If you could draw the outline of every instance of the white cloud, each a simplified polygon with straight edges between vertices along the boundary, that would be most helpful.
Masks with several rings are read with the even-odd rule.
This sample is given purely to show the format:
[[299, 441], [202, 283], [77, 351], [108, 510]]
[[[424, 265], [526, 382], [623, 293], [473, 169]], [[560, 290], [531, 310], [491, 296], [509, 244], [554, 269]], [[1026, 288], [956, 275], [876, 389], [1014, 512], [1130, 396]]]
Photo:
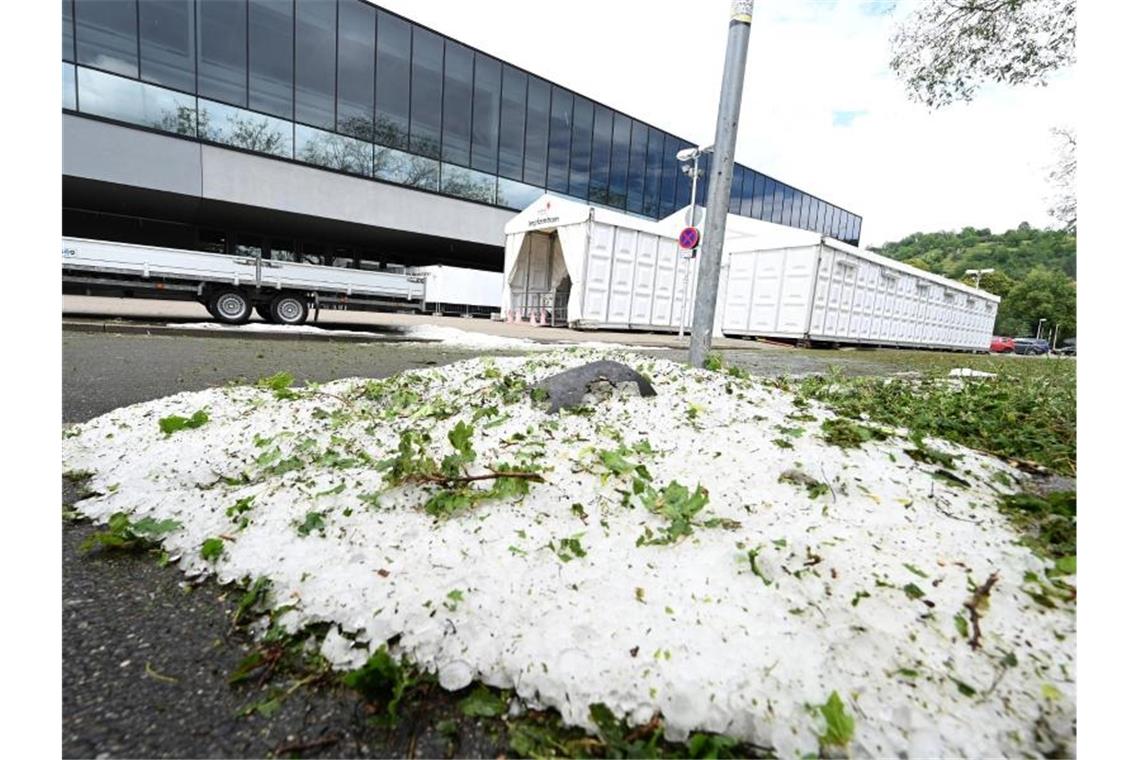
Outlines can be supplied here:
[[[880, 0], [804, 0], [756, 3], [737, 150], [740, 162], [864, 216], [863, 244], [878, 244], [913, 232], [974, 226], [1003, 230], [1023, 222], [1048, 225], [1046, 174], [1053, 157], [1049, 127], [1072, 122], [1073, 76], [1061, 75], [1048, 88], [989, 87], [975, 101], [932, 112], [907, 101], [900, 82], [888, 69], [890, 28], [915, 3]], [[726, 0], [635, 2], [584, 0], [574, 3], [541, 3], [501, 0], [491, 3], [425, 3], [414, 0], [384, 0], [385, 7], [662, 128], [695, 141], [708, 141], [714, 129], [730, 3]], [[861, 112], [847, 124], [836, 123], [835, 112]]]

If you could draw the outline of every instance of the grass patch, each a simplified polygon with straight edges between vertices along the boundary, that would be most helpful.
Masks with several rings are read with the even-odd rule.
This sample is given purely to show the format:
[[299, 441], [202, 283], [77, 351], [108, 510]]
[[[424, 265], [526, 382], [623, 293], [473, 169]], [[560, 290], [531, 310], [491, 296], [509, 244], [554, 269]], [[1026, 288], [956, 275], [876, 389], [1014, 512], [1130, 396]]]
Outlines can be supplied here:
[[807, 378], [780, 386], [825, 404], [842, 417], [907, 428], [912, 435], [937, 437], [995, 455], [1040, 464], [1061, 475], [1074, 476], [1076, 471], [1076, 362], [1043, 360], [1012, 360], [1006, 359], [970, 362], [997, 376], [958, 383], [949, 382], [944, 368], [931, 369], [912, 379], [852, 376], [838, 372]]
[[1053, 492], [1044, 497], [1023, 493], [1003, 497], [999, 504], [999, 508], [1022, 534], [1024, 543], [1040, 556], [1065, 564], [1076, 555], [1076, 514], [1077, 510], [1076, 495], [1074, 491]]

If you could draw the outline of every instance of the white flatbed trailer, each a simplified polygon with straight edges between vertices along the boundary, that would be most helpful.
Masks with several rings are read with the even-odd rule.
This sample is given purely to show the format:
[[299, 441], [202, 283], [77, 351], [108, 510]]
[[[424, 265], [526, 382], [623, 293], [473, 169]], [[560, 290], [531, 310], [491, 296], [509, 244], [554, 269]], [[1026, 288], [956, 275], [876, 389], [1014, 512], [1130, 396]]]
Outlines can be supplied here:
[[312, 310], [315, 319], [320, 309], [389, 311], [398, 310], [425, 311], [425, 283], [422, 275], [362, 270], [264, 259], [260, 256], [241, 256], [78, 238], [62, 238], [62, 276], [64, 292], [132, 296], [196, 301], [203, 304], [217, 321], [230, 324], [244, 324], [255, 310], [263, 319], [282, 324], [303, 324]]

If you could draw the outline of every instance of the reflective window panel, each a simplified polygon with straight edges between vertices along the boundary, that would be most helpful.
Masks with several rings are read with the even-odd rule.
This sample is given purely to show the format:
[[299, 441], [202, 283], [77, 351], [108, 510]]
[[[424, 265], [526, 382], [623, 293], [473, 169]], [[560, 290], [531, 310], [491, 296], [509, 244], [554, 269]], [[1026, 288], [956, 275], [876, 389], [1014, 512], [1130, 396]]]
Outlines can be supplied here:
[[662, 169], [662, 159], [665, 139], [663, 133], [659, 130], [649, 127], [648, 134], [644, 194], [642, 213], [655, 218], [660, 218], [659, 210], [660, 188]]
[[509, 65], [504, 65], [503, 69], [499, 135], [499, 160], [498, 173], [502, 176], [518, 180], [522, 179], [527, 77], [525, 73]]
[[632, 125], [630, 144], [627, 209], [632, 212], [645, 215], [644, 206], [644, 193], [646, 166], [646, 153], [648, 134], [648, 126], [641, 122], [634, 121]]
[[594, 110], [594, 115], [589, 192], [588, 198], [591, 202], [608, 205], [609, 181], [609, 169], [611, 153], [613, 124], [613, 110], [597, 104]]
[[247, 64], [246, 3], [242, 0], [212, 0], [198, 3], [198, 94], [204, 97], [244, 107], [247, 103]]
[[[295, 69], [295, 119], [300, 122], [328, 130], [335, 128], [336, 31], [337, 4], [333, 2], [298, 2], [295, 7], [295, 35], [296, 59], [299, 63]], [[300, 148], [300, 132], [296, 140]]]
[[620, 114], [615, 114], [612, 141], [609, 190], [608, 199], [609, 205], [619, 209], [626, 209], [627, 203], [629, 158], [632, 123], [630, 117]]
[[433, 159], [377, 146], [375, 150], [373, 170], [373, 175], [377, 178], [425, 190], [438, 191], [440, 186], [440, 163]]
[[741, 211], [741, 203], [743, 191], [744, 171], [743, 167], [736, 163], [733, 168], [733, 174], [730, 191], [729, 213], [740, 215]]
[[203, 139], [252, 151], [288, 158], [293, 158], [293, 124], [288, 121], [200, 98], [198, 102], [198, 122], [199, 136]]
[[551, 88], [549, 83], [534, 76], [528, 76], [527, 95], [527, 113], [524, 168], [524, 181], [530, 184], [544, 187], [546, 183], [546, 163], [547, 159]]
[[523, 209], [543, 194], [543, 189], [499, 177], [497, 183], [497, 205], [518, 210]]
[[446, 161], [465, 166], [470, 164], [471, 150], [474, 61], [474, 54], [471, 49], [448, 39], [445, 46], [443, 109], [443, 136], [442, 155]]
[[196, 122], [196, 105], [194, 96], [176, 92], [144, 83], [81, 67], [78, 71], [78, 104], [80, 112], [135, 124], [164, 131], [193, 136], [197, 135]]
[[411, 66], [411, 24], [379, 9], [378, 13], [377, 48], [375, 136], [376, 142], [399, 149], [406, 149], [408, 142]]
[[78, 0], [74, 9], [76, 29], [77, 57], [78, 63], [129, 77], [138, 77], [138, 46], [137, 9], [135, 0]]
[[547, 179], [546, 187], [556, 192], [567, 193], [569, 188], [571, 141], [574, 96], [562, 88], [554, 87], [552, 92], [550, 122]]
[[658, 217], [665, 217], [672, 213], [676, 208], [674, 204], [677, 184], [676, 165], [680, 162], [676, 161], [676, 155], [682, 147], [679, 140], [671, 135], [666, 135], [664, 139], [664, 150], [662, 156], [660, 191], [660, 199]]
[[490, 204], [495, 203], [496, 185], [496, 178], [492, 175], [444, 163], [442, 165], [440, 191], [446, 194]]
[[373, 137], [373, 112], [375, 88], [373, 78], [375, 66], [375, 11], [369, 6], [356, 0], [340, 0], [338, 14], [337, 75], [336, 83], [337, 93], [336, 127], [339, 132], [364, 140], [371, 141]]
[[292, 120], [294, 84], [293, 67], [294, 3], [290, 0], [249, 0], [249, 108]]
[[64, 62], [63, 67], [62, 94], [62, 108], [76, 111], [76, 80], [75, 65]]
[[194, 49], [195, 33], [194, 0], [151, 0], [139, 4], [139, 27], [140, 75], [143, 80], [188, 92], [195, 92], [195, 56]]
[[409, 150], [431, 158], [439, 158], [440, 152], [442, 116], [444, 40], [440, 35], [418, 26], [413, 26], [412, 58], [411, 118]]
[[367, 176], [371, 174], [373, 160], [371, 144], [354, 138], [298, 124], [295, 127], [295, 158], [306, 163], [346, 172]]
[[588, 197], [594, 111], [594, 102], [575, 94], [573, 110], [573, 123], [571, 133], [569, 194], [574, 197], [584, 199]]
[[75, 61], [75, 41], [74, 18], [73, 10], [74, 6], [74, 0], [62, 0], [62, 59], [66, 61]]
[[502, 73], [501, 63], [476, 51], [475, 57], [473, 105], [472, 110], [472, 141], [471, 166], [478, 170], [495, 173], [498, 168], [498, 153], [500, 106], [500, 92]]

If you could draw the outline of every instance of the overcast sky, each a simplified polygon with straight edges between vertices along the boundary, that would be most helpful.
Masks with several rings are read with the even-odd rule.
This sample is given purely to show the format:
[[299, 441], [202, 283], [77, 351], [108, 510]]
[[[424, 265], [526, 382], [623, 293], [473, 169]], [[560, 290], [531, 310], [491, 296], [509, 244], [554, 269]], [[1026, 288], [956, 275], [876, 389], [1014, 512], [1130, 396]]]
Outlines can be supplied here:
[[[989, 87], [974, 101], [933, 112], [907, 101], [900, 82], [888, 68], [890, 29], [917, 3], [913, 0], [756, 0], [736, 157], [740, 162], [864, 216], [862, 245], [875, 245], [916, 232], [984, 226], [1001, 232], [1023, 221], [1048, 226], [1046, 175], [1055, 153], [1049, 127], [1072, 125], [1075, 93], [1071, 72], [1056, 77], [1048, 87]], [[542, 0], [481, 0], [477, 2], [406, 0], [379, 0], [375, 3], [685, 138], [704, 143], [713, 135], [730, 0]]]

